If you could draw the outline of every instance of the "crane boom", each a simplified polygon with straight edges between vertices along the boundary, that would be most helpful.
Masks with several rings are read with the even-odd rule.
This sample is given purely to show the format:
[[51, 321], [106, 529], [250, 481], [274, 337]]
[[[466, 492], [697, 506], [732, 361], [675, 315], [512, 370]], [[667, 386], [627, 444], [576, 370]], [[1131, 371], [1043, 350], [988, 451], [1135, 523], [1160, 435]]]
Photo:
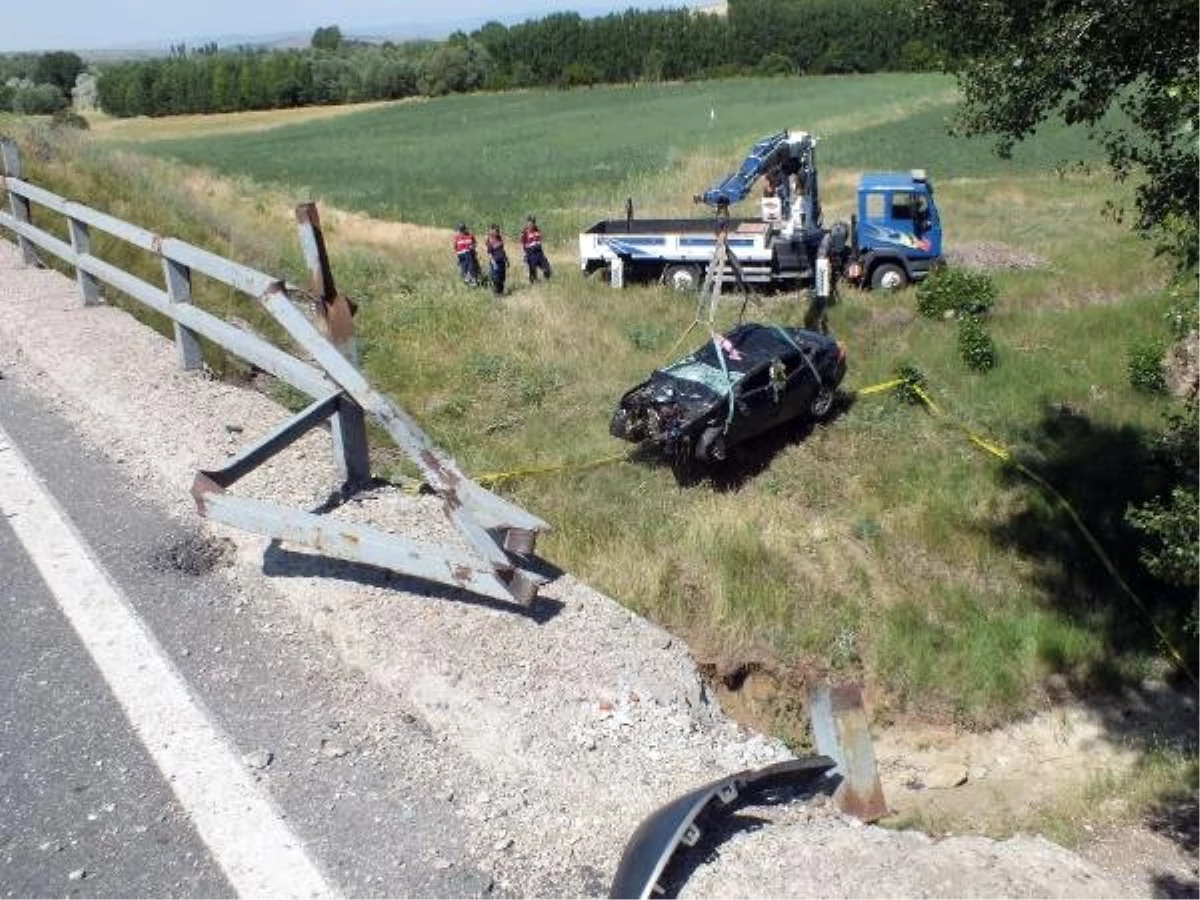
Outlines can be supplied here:
[[[760, 178], [766, 177], [774, 194], [780, 198], [785, 219], [798, 220], [806, 228], [820, 227], [821, 213], [817, 188], [817, 173], [815, 157], [816, 138], [805, 132], [792, 133], [784, 130], [759, 140], [736, 171], [726, 176], [695, 199], [718, 209], [745, 199]], [[799, 217], [793, 216], [793, 198], [800, 204]]]

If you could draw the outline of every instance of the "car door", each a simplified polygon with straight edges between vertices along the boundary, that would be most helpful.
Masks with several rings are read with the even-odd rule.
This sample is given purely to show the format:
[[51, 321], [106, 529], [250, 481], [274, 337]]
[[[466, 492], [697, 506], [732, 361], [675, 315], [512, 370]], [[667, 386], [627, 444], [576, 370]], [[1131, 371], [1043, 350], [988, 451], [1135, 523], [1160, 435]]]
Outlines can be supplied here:
[[782, 401], [781, 420], [790, 420], [804, 416], [807, 412], [819, 388], [818, 378], [813, 369], [818, 365], [815, 359], [806, 359], [800, 350], [787, 357], [788, 373], [786, 387]]
[[775, 390], [771, 384], [768, 365], [761, 365], [741, 379], [735, 387], [735, 415], [727, 435], [728, 443], [737, 443], [757, 435], [773, 426], [779, 419], [779, 406]]

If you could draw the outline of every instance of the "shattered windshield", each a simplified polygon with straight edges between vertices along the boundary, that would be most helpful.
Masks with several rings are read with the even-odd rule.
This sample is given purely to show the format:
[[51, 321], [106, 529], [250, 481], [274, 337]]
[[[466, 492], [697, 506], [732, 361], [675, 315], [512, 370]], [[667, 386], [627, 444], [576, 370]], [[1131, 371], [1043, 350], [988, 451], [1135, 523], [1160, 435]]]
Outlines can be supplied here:
[[727, 374], [717, 367], [689, 358], [676, 363], [662, 371], [677, 379], [701, 385], [718, 396], [724, 396], [728, 394], [733, 384], [737, 383], [743, 376], [743, 372], [731, 371]]

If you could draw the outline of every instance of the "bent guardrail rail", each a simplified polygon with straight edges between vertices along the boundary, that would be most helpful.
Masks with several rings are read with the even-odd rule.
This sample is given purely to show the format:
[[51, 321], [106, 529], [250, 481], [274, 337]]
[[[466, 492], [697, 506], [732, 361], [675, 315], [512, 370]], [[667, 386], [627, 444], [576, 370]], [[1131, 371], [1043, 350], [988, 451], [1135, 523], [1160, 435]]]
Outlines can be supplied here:
[[[354, 364], [353, 305], [336, 291], [314, 203], [296, 207], [297, 228], [317, 299], [313, 304], [320, 328], [298, 309], [288, 285], [281, 280], [174, 238], [164, 237], [24, 181], [18, 145], [10, 139], [0, 139], [3, 173], [0, 182], [9, 196], [9, 213], [0, 208], [0, 227], [14, 232], [25, 265], [39, 265], [38, 248], [73, 266], [84, 305], [101, 304], [101, 282], [172, 320], [181, 369], [202, 369], [202, 337], [312, 398], [313, 403], [218, 468], [198, 471], [192, 490], [200, 514], [244, 530], [311, 547], [328, 556], [368, 564], [506, 601], [530, 605], [544, 580], [528, 568], [538, 534], [550, 528], [542, 519], [479, 486], [463, 473], [452, 458], [437, 448], [412, 418], [367, 382]], [[370, 415], [415, 464], [466, 541], [470, 550], [426, 544], [376, 529], [227, 493], [227, 487], [329, 419], [338, 471], [346, 494], [371, 480], [365, 415]], [[308, 363], [192, 304], [192, 278], [197, 273], [235, 289], [261, 305], [313, 361]], [[92, 254], [90, 236], [93, 228], [161, 258], [165, 287], [156, 286]], [[33, 204], [67, 218], [70, 244], [33, 225]]]

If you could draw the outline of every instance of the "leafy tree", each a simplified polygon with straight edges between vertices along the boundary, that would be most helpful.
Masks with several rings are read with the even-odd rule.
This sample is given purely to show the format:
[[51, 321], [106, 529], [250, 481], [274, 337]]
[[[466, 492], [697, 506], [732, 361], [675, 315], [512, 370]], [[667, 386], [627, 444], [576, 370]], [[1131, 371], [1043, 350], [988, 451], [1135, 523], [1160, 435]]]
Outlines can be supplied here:
[[[1182, 410], [1169, 416], [1167, 427], [1154, 449], [1155, 462], [1164, 471], [1166, 487], [1151, 501], [1127, 509], [1126, 518], [1144, 537], [1138, 555], [1150, 573], [1166, 583], [1195, 587], [1200, 573], [1200, 542], [1198, 538], [1198, 511], [1200, 507], [1200, 467], [1197, 439], [1198, 415], [1197, 399], [1193, 397], [1183, 404]], [[1194, 635], [1197, 622], [1193, 613], [1191, 625]]]
[[768, 53], [762, 57], [755, 69], [756, 74], [764, 76], [796, 75], [795, 63], [787, 56], [780, 53]]
[[55, 51], [42, 54], [38, 59], [32, 81], [41, 84], [53, 84], [66, 97], [70, 96], [79, 75], [87, 66], [75, 52]]
[[1195, 0], [920, 0], [917, 9], [955, 62], [964, 98], [958, 120], [964, 134], [996, 134], [998, 151], [1004, 156], [1048, 118], [1060, 117], [1067, 123], [1094, 127], [1103, 141], [1111, 164], [1119, 180], [1138, 173], [1135, 230], [1155, 238], [1185, 266], [1196, 263], [1198, 192], [1196, 35], [1200, 16]]
[[459, 42], [450, 41], [432, 51], [422, 63], [418, 83], [421, 93], [431, 96], [467, 92], [480, 88], [487, 80], [490, 60], [485, 49], [472, 39]]
[[340, 49], [343, 43], [343, 36], [340, 29], [337, 25], [316, 28], [309, 43], [312, 48], [320, 50], [333, 51]]
[[10, 102], [13, 110], [17, 113], [31, 115], [49, 115], [68, 106], [67, 98], [58, 87], [50, 83], [33, 84], [22, 82], [13, 88]]
[[6, 84], [12, 80], [25, 80], [34, 81], [40, 55], [31, 53], [22, 53], [8, 54], [0, 53], [0, 84]]

